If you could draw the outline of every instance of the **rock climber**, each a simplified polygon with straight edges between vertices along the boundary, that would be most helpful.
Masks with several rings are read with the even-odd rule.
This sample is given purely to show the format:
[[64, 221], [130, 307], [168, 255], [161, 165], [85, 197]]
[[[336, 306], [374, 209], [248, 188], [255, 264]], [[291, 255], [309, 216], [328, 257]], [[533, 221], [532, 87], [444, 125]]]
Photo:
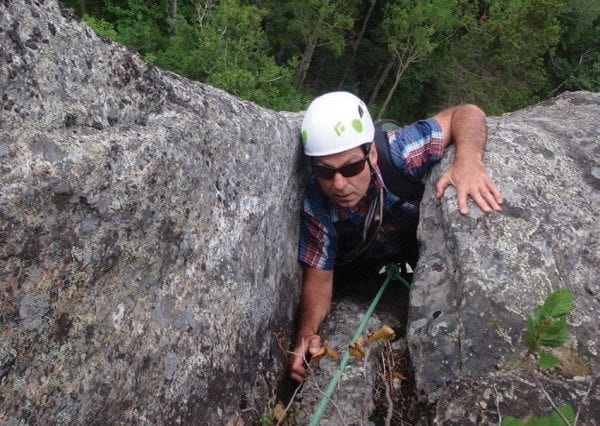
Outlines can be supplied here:
[[[487, 173], [482, 160], [487, 134], [484, 112], [476, 105], [467, 104], [450, 107], [430, 118], [386, 132], [377, 129], [364, 102], [353, 94], [346, 92], [332, 92], [320, 96], [312, 101], [304, 115], [301, 134], [305, 154], [310, 161], [311, 171], [305, 191], [299, 236], [298, 257], [303, 269], [298, 331], [291, 361], [291, 377], [298, 382], [304, 380], [306, 359], [321, 347], [319, 329], [330, 309], [333, 289], [334, 271], [356, 263], [383, 264], [390, 260], [415, 267], [418, 255], [416, 235], [422, 179], [442, 157], [444, 148], [453, 143], [455, 147], [454, 160], [438, 181], [435, 188], [437, 197], [441, 197], [449, 184], [455, 187], [459, 213], [468, 215], [467, 196], [484, 212], [501, 211], [502, 195]], [[375, 144], [376, 130], [385, 136], [383, 145]], [[381, 174], [384, 165], [391, 170]]]

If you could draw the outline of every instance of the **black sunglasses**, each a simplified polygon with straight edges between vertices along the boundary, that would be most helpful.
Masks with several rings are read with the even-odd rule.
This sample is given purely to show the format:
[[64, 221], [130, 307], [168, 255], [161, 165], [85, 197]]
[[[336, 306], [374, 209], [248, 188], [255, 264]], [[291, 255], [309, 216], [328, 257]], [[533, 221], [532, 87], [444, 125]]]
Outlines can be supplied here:
[[350, 163], [339, 168], [334, 168], [326, 166], [313, 164], [313, 168], [316, 175], [320, 178], [329, 180], [334, 178], [335, 174], [339, 172], [342, 176], [347, 178], [355, 176], [362, 172], [364, 169], [368, 154], [362, 159], [352, 163]]

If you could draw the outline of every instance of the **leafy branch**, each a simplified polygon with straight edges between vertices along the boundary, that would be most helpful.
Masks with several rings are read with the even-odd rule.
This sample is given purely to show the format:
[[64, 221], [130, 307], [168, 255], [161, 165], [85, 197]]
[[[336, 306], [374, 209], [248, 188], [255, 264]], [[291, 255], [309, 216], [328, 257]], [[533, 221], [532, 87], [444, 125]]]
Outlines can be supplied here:
[[[538, 353], [539, 365], [540, 370], [547, 370], [560, 364], [561, 360], [553, 354], [543, 349], [544, 347], [557, 348], [566, 342], [568, 334], [567, 330], [566, 317], [571, 313], [573, 305], [573, 297], [571, 289], [563, 288], [555, 291], [548, 295], [543, 304], [536, 306], [526, 320], [526, 333], [522, 341], [528, 350], [525, 356], [528, 357]], [[553, 410], [548, 416], [534, 416], [528, 417], [523, 420], [508, 416], [500, 421], [502, 426], [526, 426], [547, 425], [551, 426], [568, 425], [575, 425], [577, 417], [571, 405], [567, 404], [556, 405], [540, 381], [536, 378], [537, 383], [552, 406]]]
[[539, 366], [542, 371], [556, 366], [560, 363], [559, 359], [551, 353], [542, 349], [542, 347], [558, 347], [564, 344], [567, 338], [567, 333], [566, 316], [572, 311], [572, 300], [573, 298], [571, 289], [564, 288], [555, 291], [548, 296], [543, 304], [535, 307], [532, 314], [526, 320], [527, 333], [523, 339], [523, 343], [528, 349], [527, 356], [537, 353], [539, 356]]

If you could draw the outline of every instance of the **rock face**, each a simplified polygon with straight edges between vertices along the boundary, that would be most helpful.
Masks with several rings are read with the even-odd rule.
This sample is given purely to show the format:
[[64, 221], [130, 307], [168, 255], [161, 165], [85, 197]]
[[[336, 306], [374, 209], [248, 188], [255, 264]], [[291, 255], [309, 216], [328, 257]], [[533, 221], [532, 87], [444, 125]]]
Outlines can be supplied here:
[[[301, 175], [298, 135], [299, 116], [268, 111], [207, 86], [158, 70], [127, 49], [100, 39], [52, 0], [0, 0], [0, 323], [0, 423], [183, 423], [218, 424], [261, 410], [286, 367], [273, 332], [290, 332], [299, 291], [296, 247]], [[474, 206], [467, 217], [459, 216], [451, 189], [439, 203], [433, 196], [432, 185], [450, 162], [450, 154], [432, 174], [422, 205], [420, 236], [423, 247], [411, 294], [408, 338], [419, 390], [439, 402], [436, 423], [461, 424], [498, 421], [501, 415], [523, 416], [544, 403], [537, 380], [559, 401], [579, 405], [582, 424], [598, 418], [600, 263], [599, 233], [600, 143], [597, 130], [600, 94], [570, 93], [524, 110], [490, 120], [486, 165], [507, 199], [502, 213], [483, 216]], [[589, 363], [593, 378], [563, 382], [497, 370], [519, 349], [524, 317], [554, 289], [567, 286], [574, 291], [574, 313], [569, 317], [570, 345]], [[343, 307], [324, 331], [341, 345], [348, 339], [341, 328], [365, 309], [340, 303]], [[535, 388], [534, 404], [516, 404], [529, 398]]]
[[549, 394], [557, 407], [567, 403], [578, 414], [579, 425], [597, 425], [600, 418], [600, 390], [599, 381], [582, 378], [575, 380], [552, 380], [545, 377], [525, 377], [521, 374], [501, 372], [479, 379], [467, 379], [454, 382], [445, 390], [437, 404], [437, 415], [432, 424], [455, 425], [481, 425], [496, 424], [510, 416], [521, 419], [528, 415], [547, 416], [554, 411], [542, 388]]
[[299, 292], [296, 247], [299, 204], [301, 196], [298, 117], [271, 112], [210, 87], [161, 71], [126, 49], [99, 38], [54, 1], [0, 1], [0, 77], [2, 105], [0, 119], [0, 422], [50, 423], [193, 422], [204, 424], [222, 423], [244, 410], [254, 413], [282, 376], [283, 356], [272, 338], [275, 331], [289, 332]]
[[[489, 140], [484, 162], [506, 198], [502, 213], [485, 216], [472, 204], [469, 216], [461, 217], [456, 208], [456, 199], [451, 189], [439, 203], [434, 199], [432, 187], [451, 160], [451, 155], [446, 155], [441, 166], [434, 169], [423, 201], [419, 234], [422, 247], [411, 295], [408, 336], [418, 386], [433, 402], [444, 392], [454, 392], [447, 385], [456, 380], [477, 380], [495, 372], [506, 359], [523, 348], [520, 340], [524, 327], [524, 318], [554, 290], [561, 287], [572, 288], [574, 295], [573, 312], [568, 319], [570, 338], [566, 344], [585, 358], [597, 382], [600, 365], [600, 323], [598, 319], [600, 304], [600, 228], [597, 223], [600, 212], [600, 140], [596, 122], [600, 114], [600, 93], [567, 93], [536, 106], [488, 120]], [[456, 384], [458, 394], [443, 395], [444, 400], [451, 401], [465, 390]], [[476, 407], [470, 404], [463, 414], [468, 417]]]
[[[376, 373], [376, 366], [381, 350], [376, 344], [365, 349], [366, 355], [364, 361], [351, 357], [338, 382], [339, 392], [334, 392], [331, 399], [319, 420], [319, 425], [360, 424], [373, 425], [368, 419], [373, 410], [373, 398], [371, 393]], [[330, 381], [337, 371], [340, 361], [325, 355], [317, 365], [311, 363], [311, 368], [307, 373], [307, 378], [293, 405], [289, 421], [285, 424], [301, 426], [308, 424]], [[328, 343], [342, 355], [347, 348], [361, 319], [368, 306], [345, 299], [335, 303], [332, 307], [332, 312], [321, 331], [322, 336], [327, 339]], [[375, 315], [370, 318], [366, 328], [376, 330], [383, 324], [390, 322], [383, 316]]]

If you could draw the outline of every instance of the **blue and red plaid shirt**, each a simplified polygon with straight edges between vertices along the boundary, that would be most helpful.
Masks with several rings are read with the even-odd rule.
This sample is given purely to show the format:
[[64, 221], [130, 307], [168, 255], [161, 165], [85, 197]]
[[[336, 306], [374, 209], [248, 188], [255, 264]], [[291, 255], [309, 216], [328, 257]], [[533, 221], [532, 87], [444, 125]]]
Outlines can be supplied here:
[[[338, 253], [344, 253], [360, 242], [354, 241], [360, 233], [369, 206], [378, 189], [384, 186], [384, 206], [383, 221], [372, 248], [373, 257], [382, 259], [397, 255], [401, 255], [411, 248], [406, 244], [414, 245], [414, 236], [418, 222], [420, 200], [402, 200], [385, 188], [377, 165], [375, 165], [376, 177], [372, 180], [366, 196], [352, 209], [339, 207], [323, 193], [314, 175], [309, 177], [305, 191], [299, 236], [298, 257], [299, 261], [309, 266], [323, 270], [330, 270], [334, 268]], [[419, 121], [403, 128], [388, 132], [388, 140], [390, 144], [392, 160], [395, 166], [411, 180], [420, 181], [433, 165], [441, 160], [443, 153], [442, 131], [438, 122], [433, 119]]]

